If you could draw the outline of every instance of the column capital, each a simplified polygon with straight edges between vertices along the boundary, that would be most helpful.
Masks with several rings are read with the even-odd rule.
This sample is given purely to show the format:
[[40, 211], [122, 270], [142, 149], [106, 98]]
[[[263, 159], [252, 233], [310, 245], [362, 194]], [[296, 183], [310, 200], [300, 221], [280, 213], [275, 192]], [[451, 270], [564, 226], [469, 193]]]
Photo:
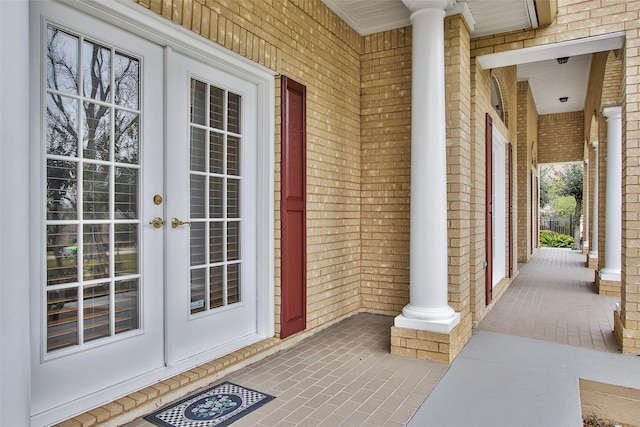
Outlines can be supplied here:
[[598, 148], [598, 144], [599, 144], [597, 140], [596, 141], [592, 141], [591, 144], [594, 149], [594, 150]]
[[607, 119], [608, 122], [608, 120], [617, 119], [621, 119], [621, 114], [622, 110], [621, 106], [613, 106], [611, 107], [607, 107], [603, 108], [602, 113]]
[[413, 15], [416, 12], [426, 9], [439, 9], [443, 11], [451, 6], [454, 0], [402, 0], [405, 5]]

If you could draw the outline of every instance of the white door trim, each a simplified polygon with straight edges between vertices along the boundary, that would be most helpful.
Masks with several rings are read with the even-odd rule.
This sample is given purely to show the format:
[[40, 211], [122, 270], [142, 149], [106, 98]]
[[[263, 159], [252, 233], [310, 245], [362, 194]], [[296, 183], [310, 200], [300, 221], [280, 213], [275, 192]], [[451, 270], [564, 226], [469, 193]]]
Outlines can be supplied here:
[[30, 343], [29, 334], [24, 332], [30, 330], [30, 278], [29, 200], [26, 196], [29, 192], [29, 134], [30, 130], [29, 99], [29, 2], [25, 0], [7, 2], [0, 1], [0, 61], [0, 160], [0, 192], [2, 200], [0, 207], [0, 426], [29, 426], [30, 363]]
[[493, 260], [493, 273], [492, 284], [494, 288], [506, 275], [506, 261], [507, 255], [506, 246], [507, 237], [506, 232], [507, 214], [506, 181], [507, 177], [506, 166], [506, 144], [509, 143], [496, 127], [498, 126], [493, 126], [493, 132], [492, 136], [493, 146], [493, 172], [494, 176], [493, 183], [494, 188], [493, 213], [494, 220], [493, 231], [494, 235]]

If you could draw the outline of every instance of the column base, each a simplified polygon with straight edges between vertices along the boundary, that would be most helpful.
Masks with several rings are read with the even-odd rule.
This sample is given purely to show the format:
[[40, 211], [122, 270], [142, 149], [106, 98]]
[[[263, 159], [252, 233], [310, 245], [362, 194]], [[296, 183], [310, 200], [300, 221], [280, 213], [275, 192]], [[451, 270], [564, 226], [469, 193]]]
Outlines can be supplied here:
[[640, 330], [636, 329], [626, 328], [623, 325], [622, 319], [620, 317], [620, 312], [616, 310], [614, 312], [614, 334], [620, 346], [621, 351], [625, 354], [640, 355]]
[[585, 255], [589, 253], [589, 242], [585, 240], [583, 243], [582, 248], [582, 254]]
[[471, 337], [472, 333], [470, 316], [467, 316], [465, 321], [456, 325], [449, 333], [441, 333], [391, 326], [391, 354], [423, 359], [432, 360], [445, 363], [451, 363]]
[[449, 333], [456, 326], [460, 323], [460, 313], [455, 312], [452, 308], [448, 306], [437, 309], [421, 309], [408, 305], [404, 307], [403, 312], [394, 319], [394, 326], [400, 328], [404, 328], [441, 333]]
[[588, 268], [597, 269], [598, 263], [598, 251], [590, 251], [587, 258], [587, 264]]
[[596, 272], [595, 277], [595, 285], [597, 293], [601, 295], [621, 296], [621, 275], [619, 270], [614, 270], [605, 268], [605, 269]]

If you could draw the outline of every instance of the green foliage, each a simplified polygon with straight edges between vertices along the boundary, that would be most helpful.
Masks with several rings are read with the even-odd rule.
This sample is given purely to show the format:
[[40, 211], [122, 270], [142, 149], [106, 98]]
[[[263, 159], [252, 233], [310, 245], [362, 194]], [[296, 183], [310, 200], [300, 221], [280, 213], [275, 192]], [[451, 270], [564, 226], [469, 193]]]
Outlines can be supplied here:
[[576, 163], [566, 165], [564, 171], [558, 172], [558, 185], [557, 192], [558, 196], [566, 196], [575, 198], [576, 201], [581, 202], [583, 198], [583, 171], [582, 164]]
[[539, 198], [540, 196], [540, 207], [543, 208], [552, 204], [552, 202], [554, 195], [552, 191], [552, 187], [554, 183], [554, 179], [550, 176], [551, 168], [552, 167], [546, 166], [540, 168], [540, 179], [539, 183], [540, 191]]
[[561, 234], [548, 230], [540, 230], [540, 245], [546, 247], [569, 248], [573, 248], [574, 242], [573, 237]]
[[568, 217], [574, 214], [575, 209], [576, 205], [576, 199], [572, 196], [558, 196], [553, 199], [552, 204], [553, 209], [557, 214], [559, 216], [564, 217]]

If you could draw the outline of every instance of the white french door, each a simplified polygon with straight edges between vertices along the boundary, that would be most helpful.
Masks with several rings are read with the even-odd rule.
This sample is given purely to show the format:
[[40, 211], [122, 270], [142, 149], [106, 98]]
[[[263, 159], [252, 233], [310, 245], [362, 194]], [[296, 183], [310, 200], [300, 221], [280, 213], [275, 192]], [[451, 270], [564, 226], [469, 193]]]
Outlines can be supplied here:
[[269, 122], [259, 112], [260, 84], [218, 67], [163, 47], [60, 3], [34, 1], [31, 18], [34, 36], [33, 115], [40, 117], [38, 132], [34, 132], [32, 205], [39, 230], [34, 233], [32, 328], [32, 422], [41, 426], [125, 394], [203, 362], [272, 336], [273, 328], [270, 257], [270, 228], [272, 224], [272, 144], [259, 144], [258, 134], [269, 135]]
[[167, 234], [167, 356], [169, 365], [193, 357], [209, 358], [221, 355], [255, 341], [257, 330], [256, 205], [257, 148], [256, 144], [257, 100], [256, 86], [229, 73], [176, 52], [169, 52], [171, 116], [167, 155], [167, 196], [172, 229]]
[[37, 217], [41, 226], [34, 243], [38, 249], [34, 261], [40, 280], [35, 280], [32, 313], [32, 414], [36, 415], [58, 407], [76, 404], [107, 389], [164, 367], [163, 292], [163, 230], [149, 224], [150, 219], [163, 216], [163, 204], [154, 204], [154, 195], [163, 195], [163, 90], [163, 52], [161, 47], [64, 6], [37, 1], [38, 13], [32, 13], [32, 27], [38, 50], [34, 63], [38, 92], [37, 112], [41, 120], [34, 155], [38, 160], [32, 174], [38, 185]]

